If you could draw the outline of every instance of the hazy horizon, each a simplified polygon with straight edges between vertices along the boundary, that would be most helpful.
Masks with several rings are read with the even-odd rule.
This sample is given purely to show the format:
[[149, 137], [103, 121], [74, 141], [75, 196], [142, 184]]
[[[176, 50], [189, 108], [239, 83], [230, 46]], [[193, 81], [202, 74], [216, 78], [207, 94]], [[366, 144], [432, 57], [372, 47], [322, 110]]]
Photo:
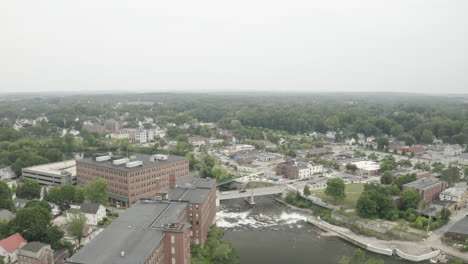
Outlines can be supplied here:
[[43, 1], [4, 1], [0, 3], [0, 93], [63, 92], [68, 91], [88, 93], [177, 92], [211, 93], [228, 92], [319, 93], [386, 92], [428, 94], [468, 94], [468, 16], [468, 2], [461, 0], [442, 2], [433, 0], [395, 1], [347, 1], [343, 0], [321, 1], [296, 0], [287, 2], [274, 0], [223, 2], [212, 0], [169, 2], [137, 1], [68, 1], [47, 0]]

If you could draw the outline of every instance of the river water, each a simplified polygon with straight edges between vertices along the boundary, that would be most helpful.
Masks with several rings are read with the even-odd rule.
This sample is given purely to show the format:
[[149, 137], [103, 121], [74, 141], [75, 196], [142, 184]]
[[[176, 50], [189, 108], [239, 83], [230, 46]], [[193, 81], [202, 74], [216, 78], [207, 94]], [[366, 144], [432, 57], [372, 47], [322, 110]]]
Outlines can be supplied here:
[[[336, 237], [325, 236], [321, 230], [306, 222], [307, 214], [289, 208], [264, 195], [263, 197], [255, 197], [256, 206], [250, 207], [242, 199], [222, 201], [222, 209], [217, 215], [217, 225], [226, 230], [223, 240], [232, 244], [239, 256], [241, 264], [309, 264], [313, 263], [322, 264], [337, 264], [343, 256], [350, 256], [358, 248], [354, 245]], [[366, 251], [366, 257], [385, 260], [385, 264], [392, 264], [413, 263], [403, 260], [376, 254]]]

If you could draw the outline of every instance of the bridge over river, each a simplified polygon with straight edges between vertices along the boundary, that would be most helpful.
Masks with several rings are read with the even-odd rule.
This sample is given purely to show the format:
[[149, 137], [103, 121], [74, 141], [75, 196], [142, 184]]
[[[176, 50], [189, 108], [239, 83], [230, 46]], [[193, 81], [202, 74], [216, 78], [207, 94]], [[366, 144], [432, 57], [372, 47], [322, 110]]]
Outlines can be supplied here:
[[240, 191], [239, 190], [220, 192], [218, 190], [217, 196], [220, 201], [225, 200], [243, 198], [251, 198], [250, 203], [254, 204], [253, 199], [253, 197], [258, 196], [270, 195], [283, 193], [285, 189], [285, 187], [281, 185], [275, 185], [277, 186], [259, 188], [247, 189]]

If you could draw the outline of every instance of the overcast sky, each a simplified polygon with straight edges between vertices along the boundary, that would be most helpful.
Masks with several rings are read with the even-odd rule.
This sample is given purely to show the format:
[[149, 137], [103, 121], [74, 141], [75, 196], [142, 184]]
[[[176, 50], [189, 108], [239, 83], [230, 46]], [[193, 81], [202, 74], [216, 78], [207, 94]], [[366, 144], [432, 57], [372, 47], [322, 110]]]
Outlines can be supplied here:
[[0, 5], [0, 92], [63, 91], [98, 91], [113, 90], [136, 91], [236, 91], [241, 90], [280, 91], [374, 91], [456, 93], [468, 93], [468, 0], [462, 0], [253, 0], [177, 0], [127, 1], [81, 0], [77, 1], [23, 0], [1, 0]]

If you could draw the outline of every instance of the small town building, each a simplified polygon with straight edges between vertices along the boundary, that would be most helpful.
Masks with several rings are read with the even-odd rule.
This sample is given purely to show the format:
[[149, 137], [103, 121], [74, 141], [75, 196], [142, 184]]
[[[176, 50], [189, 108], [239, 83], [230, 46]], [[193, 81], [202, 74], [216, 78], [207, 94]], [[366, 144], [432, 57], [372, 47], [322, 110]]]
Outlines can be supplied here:
[[455, 156], [459, 155], [463, 152], [463, 148], [459, 145], [457, 144], [453, 144], [455, 145], [449, 145], [445, 147], [443, 153], [448, 156]]
[[314, 148], [310, 149], [296, 150], [296, 156], [298, 157], [305, 158], [312, 157], [316, 157], [321, 156], [327, 154], [331, 152], [331, 149], [329, 148]]
[[5, 262], [7, 263], [12, 262], [12, 263], [16, 262], [17, 258], [17, 254], [20, 248], [28, 242], [18, 233], [16, 233], [2, 240], [0, 240], [0, 256], [4, 257]]
[[445, 237], [455, 241], [465, 242], [468, 238], [468, 216], [465, 216], [457, 222], [445, 233]]
[[462, 153], [458, 158], [458, 164], [463, 165], [468, 165], [468, 153]]
[[29, 179], [33, 179], [38, 181], [41, 185], [52, 186], [63, 186], [69, 184], [75, 185], [77, 181], [76, 172], [76, 160], [68, 160], [66, 161], [56, 162], [28, 167], [22, 169], [22, 176], [21, 176], [23, 180]]
[[21, 248], [20, 248], [17, 255], [19, 264], [54, 264], [54, 251], [52, 250], [50, 245], [38, 242], [30, 242], [26, 244]]
[[197, 136], [192, 136], [194, 137], [189, 137], [187, 140], [189, 143], [196, 147], [199, 147], [205, 145], [209, 143], [209, 139], [205, 137]]
[[16, 175], [13, 170], [12, 170], [10, 166], [7, 166], [3, 164], [0, 164], [0, 180], [3, 181], [9, 180], [15, 178], [16, 176]]
[[464, 189], [460, 188], [448, 188], [440, 193], [438, 198], [442, 201], [452, 201], [456, 203], [456, 207], [459, 208], [465, 206], [468, 194], [465, 187]]
[[237, 170], [240, 172], [254, 173], [260, 171], [261, 167], [258, 165], [246, 164], [242, 164], [244, 165], [239, 165], [237, 166]]
[[98, 225], [98, 222], [102, 221], [105, 216], [106, 218], [106, 210], [104, 206], [100, 204], [96, 203], [92, 203], [86, 202], [78, 206], [73, 206], [68, 210], [67, 215], [67, 219], [70, 223], [75, 216], [74, 215], [81, 213], [85, 215], [86, 219], [86, 224], [95, 226]]
[[411, 189], [417, 191], [421, 196], [421, 200], [431, 201], [435, 200], [439, 198], [439, 194], [445, 189], [446, 185], [445, 183], [436, 178], [423, 178], [403, 185], [403, 190], [406, 189]]

